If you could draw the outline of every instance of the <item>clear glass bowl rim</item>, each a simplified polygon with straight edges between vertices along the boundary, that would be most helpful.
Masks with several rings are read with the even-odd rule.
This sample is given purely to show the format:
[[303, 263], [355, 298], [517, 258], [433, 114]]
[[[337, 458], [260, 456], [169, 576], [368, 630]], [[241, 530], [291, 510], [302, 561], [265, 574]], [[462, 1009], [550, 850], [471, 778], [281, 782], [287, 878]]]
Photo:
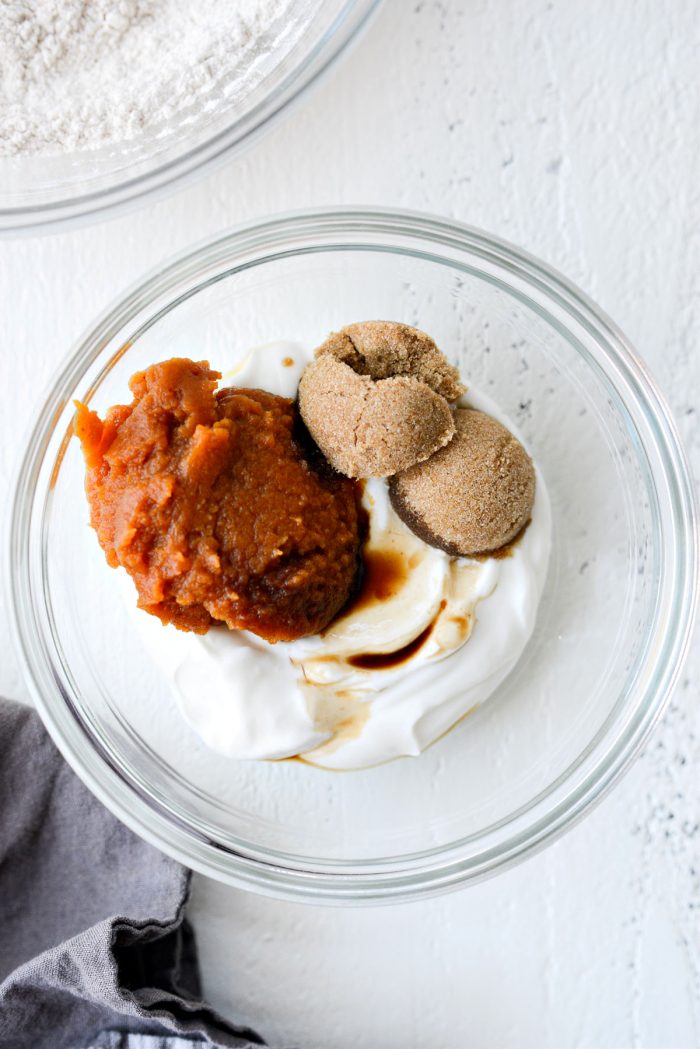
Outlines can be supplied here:
[[[78, 343], [54, 381], [31, 436], [17, 478], [11, 528], [9, 584], [17, 647], [36, 708], [63, 755], [96, 796], [134, 831], [195, 870], [228, 883], [278, 897], [328, 903], [366, 903], [413, 899], [477, 881], [516, 863], [562, 834], [599, 801], [629, 766], [666, 706], [689, 646], [697, 597], [697, 525], [693, 486], [675, 425], [656, 384], [621, 332], [585, 294], [549, 266], [499, 238], [463, 224], [425, 214], [395, 210], [335, 208], [302, 211], [242, 224], [175, 257], [139, 282], [107, 309]], [[277, 854], [263, 850], [236, 851], [199, 834], [161, 807], [120, 770], [89, 734], [59, 684], [41, 633], [41, 617], [31, 583], [32, 559], [30, 528], [41, 467], [61, 412], [83, 376], [115, 333], [150, 303], [184, 283], [200, 286], [197, 275], [216, 265], [223, 273], [281, 258], [318, 251], [366, 249], [439, 260], [427, 246], [485, 262], [554, 305], [594, 337], [595, 362], [645, 432], [640, 448], [649, 452], [645, 464], [661, 502], [656, 509], [656, 525], [662, 534], [662, 573], [670, 610], [666, 624], [656, 622], [644, 655], [648, 681], [635, 697], [627, 723], [573, 791], [558, 781], [526, 808], [526, 819], [505, 820], [497, 829], [513, 829], [474, 852], [472, 838], [399, 865], [389, 858], [384, 869], [354, 871], [332, 864], [304, 868], [282, 862]], [[526, 300], [531, 308], [538, 309], [536, 299]]]
[[274, 89], [248, 113], [231, 123], [226, 129], [170, 160], [157, 164], [151, 171], [119, 181], [102, 189], [37, 205], [10, 207], [0, 206], [0, 236], [20, 236], [50, 232], [114, 216], [131, 207], [162, 196], [178, 185], [186, 184], [239, 151], [251, 145], [316, 84], [368, 24], [383, 0], [347, 0], [341, 10], [308, 55], [304, 64], [292, 68]]

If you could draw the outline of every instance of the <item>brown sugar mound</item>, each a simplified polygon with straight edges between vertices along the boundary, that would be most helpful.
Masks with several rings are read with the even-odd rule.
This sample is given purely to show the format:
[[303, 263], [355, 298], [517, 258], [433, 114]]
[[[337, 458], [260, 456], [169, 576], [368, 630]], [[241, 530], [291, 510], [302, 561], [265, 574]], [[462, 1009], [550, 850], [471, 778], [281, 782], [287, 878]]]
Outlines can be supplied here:
[[392, 478], [390, 485], [390, 497], [395, 510], [408, 526], [422, 539], [454, 556], [475, 556], [496, 551], [515, 539], [530, 520], [535, 496], [535, 474], [532, 461], [519, 441], [500, 423], [484, 413], [470, 409], [455, 409], [456, 434], [450, 443], [426, 461]]
[[398, 322], [378, 321], [366, 321], [352, 324], [329, 336], [316, 352], [317, 356], [329, 354], [351, 367], [357, 374], [366, 375], [375, 380], [404, 375], [418, 379], [449, 401], [455, 400], [466, 391], [456, 368], [449, 363], [430, 336], [420, 330]]
[[450, 441], [455, 431], [452, 415], [447, 401], [423, 382], [411, 376], [398, 376], [375, 381], [367, 375], [360, 375], [333, 355], [323, 354], [305, 369], [299, 385], [299, 408], [308, 430], [328, 460], [338, 471], [351, 477], [389, 476], [427, 458]]
[[215, 622], [251, 631], [270, 641], [289, 640], [320, 631], [335, 617], [352, 593], [360, 562], [360, 532], [357, 485], [330, 470], [308, 438], [292, 401], [258, 390], [226, 389], [216, 392], [218, 375], [205, 363], [173, 358], [131, 378], [132, 404], [110, 408], [104, 420], [79, 403], [74, 424], [86, 459], [86, 487], [92, 523], [110, 565], [125, 567], [137, 586], [139, 607], [182, 629], [203, 633]]

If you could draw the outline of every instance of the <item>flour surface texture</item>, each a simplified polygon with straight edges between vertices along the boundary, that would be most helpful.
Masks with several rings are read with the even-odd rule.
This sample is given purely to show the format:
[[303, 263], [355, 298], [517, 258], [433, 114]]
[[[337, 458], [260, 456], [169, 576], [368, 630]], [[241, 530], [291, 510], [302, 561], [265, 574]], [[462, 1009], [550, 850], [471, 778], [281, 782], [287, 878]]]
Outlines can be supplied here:
[[270, 36], [282, 31], [300, 5], [298, 0], [63, 0], [0, 0], [0, 156], [71, 153], [132, 141], [142, 133], [162, 128], [164, 123], [207, 101], [244, 63], [247, 68], [270, 49]]

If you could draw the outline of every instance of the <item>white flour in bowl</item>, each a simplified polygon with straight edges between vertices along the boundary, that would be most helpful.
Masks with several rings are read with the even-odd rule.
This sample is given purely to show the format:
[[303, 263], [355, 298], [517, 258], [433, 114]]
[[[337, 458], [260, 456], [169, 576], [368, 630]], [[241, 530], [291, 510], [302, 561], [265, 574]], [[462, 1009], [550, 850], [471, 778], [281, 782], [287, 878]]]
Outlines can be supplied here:
[[232, 73], [270, 51], [274, 41], [288, 29], [293, 10], [300, 6], [295, 0], [33, 0], [0, 0], [0, 155], [53, 154], [92, 149], [136, 138], [141, 132], [158, 128], [230, 83]]

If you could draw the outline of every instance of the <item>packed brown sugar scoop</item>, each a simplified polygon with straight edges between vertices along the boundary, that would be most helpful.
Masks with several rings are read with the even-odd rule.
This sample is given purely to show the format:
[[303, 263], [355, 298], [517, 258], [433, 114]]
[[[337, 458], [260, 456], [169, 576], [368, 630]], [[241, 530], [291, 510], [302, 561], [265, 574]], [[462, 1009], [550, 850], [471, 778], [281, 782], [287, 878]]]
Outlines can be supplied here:
[[483, 557], [502, 550], [521, 535], [531, 518], [535, 492], [534, 464], [521, 444], [503, 424], [482, 412], [455, 403], [466, 390], [457, 372], [426, 333], [396, 322], [375, 321], [352, 324], [331, 335], [316, 352], [316, 360], [304, 370], [299, 389], [300, 411], [311, 434], [335, 469], [351, 477], [387, 477], [392, 505], [402, 520], [423, 540], [455, 557]]
[[215, 623], [252, 631], [269, 641], [290, 640], [322, 630], [337, 614], [353, 592], [360, 564], [361, 534], [358, 485], [332, 469], [310, 441], [292, 401], [260, 390], [217, 389], [218, 374], [205, 363], [173, 358], [131, 377], [132, 403], [111, 408], [103, 419], [82, 404], [76, 404], [75, 428], [86, 460], [86, 487], [92, 524], [111, 567], [124, 566], [136, 585], [140, 607], [181, 629], [204, 633]]

